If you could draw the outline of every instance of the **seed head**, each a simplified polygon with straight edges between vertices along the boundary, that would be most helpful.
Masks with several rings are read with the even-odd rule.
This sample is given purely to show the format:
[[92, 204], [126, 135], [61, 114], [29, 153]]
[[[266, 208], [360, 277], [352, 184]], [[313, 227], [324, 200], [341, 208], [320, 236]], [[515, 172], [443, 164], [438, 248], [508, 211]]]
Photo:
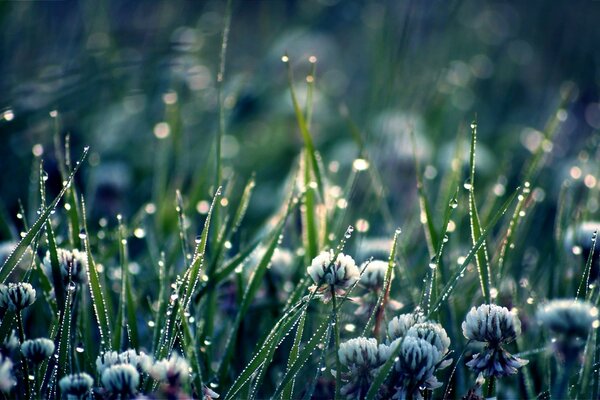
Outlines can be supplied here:
[[91, 388], [93, 384], [93, 378], [86, 373], [82, 372], [83, 373], [77, 373], [64, 376], [59, 382], [60, 390], [68, 396], [66, 397], [72, 396], [79, 399], [83, 397]]
[[127, 364], [118, 364], [109, 367], [102, 372], [101, 380], [104, 387], [110, 392], [116, 395], [128, 396], [136, 393], [139, 384], [140, 376], [138, 372], [134, 366]]
[[21, 351], [24, 356], [29, 360], [35, 364], [39, 364], [40, 363], [49, 357], [54, 353], [55, 347], [54, 343], [52, 340], [45, 338], [40, 338], [36, 339], [30, 340], [25, 340], [21, 346]]
[[0, 308], [3, 308], [18, 312], [34, 303], [36, 299], [36, 290], [28, 283], [20, 282], [18, 283], [9, 283], [8, 286], [0, 283]]
[[474, 306], [468, 313], [465, 320], [462, 324], [462, 328], [463, 334], [467, 339], [487, 343], [493, 346], [512, 342], [521, 333], [521, 324], [519, 318], [505, 307], [501, 307], [493, 304], [485, 304], [475, 308]]

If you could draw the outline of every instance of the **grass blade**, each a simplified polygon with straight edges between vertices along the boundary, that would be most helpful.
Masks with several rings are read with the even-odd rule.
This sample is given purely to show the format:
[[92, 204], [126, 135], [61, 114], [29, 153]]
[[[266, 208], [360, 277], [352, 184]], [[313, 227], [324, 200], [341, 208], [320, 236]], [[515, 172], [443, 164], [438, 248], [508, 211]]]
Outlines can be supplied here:
[[79, 169], [88, 153], [89, 149], [90, 148], [86, 147], [82, 156], [65, 182], [60, 192], [47, 208], [45, 208], [38, 218], [30, 228], [6, 260], [0, 269], [0, 283], [4, 283], [9, 275], [14, 269], [23, 256], [27, 248], [33, 241], [33, 240], [39, 233], [50, 216], [54, 211], [58, 203], [65, 194], [71, 185], [74, 177]]

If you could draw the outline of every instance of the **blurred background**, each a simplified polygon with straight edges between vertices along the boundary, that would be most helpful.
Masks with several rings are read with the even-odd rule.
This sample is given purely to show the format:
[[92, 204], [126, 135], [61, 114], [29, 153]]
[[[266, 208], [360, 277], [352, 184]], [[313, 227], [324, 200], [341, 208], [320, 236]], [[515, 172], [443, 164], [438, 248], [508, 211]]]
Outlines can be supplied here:
[[[278, 193], [302, 146], [290, 100], [286, 69], [280, 58], [288, 52], [301, 102], [305, 101], [309, 56], [317, 56], [312, 133], [333, 181], [343, 184], [354, 159], [362, 154], [380, 170], [392, 216], [399, 221], [418, 208], [403, 206], [415, 186], [409, 130], [415, 132], [418, 154], [430, 186], [435, 187], [455, 152], [457, 135], [468, 139], [470, 122], [476, 118], [479, 126], [478, 159], [479, 190], [504, 193], [506, 186], [515, 183], [525, 162], [539, 146], [548, 145], [549, 168], [540, 178], [546, 200], [555, 198], [563, 178], [572, 177], [590, 189], [597, 185], [596, 131], [600, 128], [599, 84], [600, 1], [426, 1], [338, 1], [334, 0], [234, 1], [223, 91], [226, 131], [222, 144], [224, 176], [243, 182], [255, 172], [257, 187], [249, 218], [258, 222], [279, 205]], [[0, 5], [0, 188], [3, 219], [14, 220], [19, 199], [27, 206], [37, 194], [25, 183], [36, 180], [37, 157], [43, 157], [52, 193], [60, 188], [54, 137], [57, 131], [62, 142], [68, 133], [74, 159], [88, 144], [91, 148], [88, 165], [77, 178], [95, 218], [113, 216], [118, 212], [130, 215], [149, 200], [174, 199], [174, 189], [200, 188], [198, 198], [208, 198], [213, 175], [215, 140], [218, 128], [217, 72], [226, 1], [84, 1], [1, 1]], [[544, 142], [542, 130], [555, 114], [562, 123], [553, 144]], [[358, 191], [353, 207], [369, 219], [368, 199], [360, 199]], [[598, 209], [598, 200], [589, 199], [592, 214]]]

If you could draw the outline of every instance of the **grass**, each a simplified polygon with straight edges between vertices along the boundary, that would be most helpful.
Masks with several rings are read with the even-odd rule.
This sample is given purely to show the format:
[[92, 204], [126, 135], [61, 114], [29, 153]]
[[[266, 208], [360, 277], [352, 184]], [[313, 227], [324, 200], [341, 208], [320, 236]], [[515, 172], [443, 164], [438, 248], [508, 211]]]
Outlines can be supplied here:
[[[196, 169], [203, 174], [180, 174], [186, 150], [178, 126], [179, 104], [171, 102], [165, 111], [173, 133], [158, 142], [151, 202], [131, 205], [133, 212], [96, 219], [88, 205], [80, 174], [99, 167], [88, 162], [90, 150], [86, 146], [73, 165], [71, 158], [76, 152], [68, 137], [60, 138], [60, 114], [54, 114], [56, 153], [62, 186], [48, 205], [46, 196], [51, 192], [41, 158], [34, 159], [34, 198], [18, 219], [2, 218], [15, 243], [0, 269], [0, 283], [30, 282], [37, 291], [35, 304], [21, 310], [3, 306], [0, 311], [0, 384], [1, 396], [8, 398], [61, 398], [73, 393], [60, 380], [84, 372], [91, 376], [94, 384], [78, 398], [132, 398], [138, 393], [157, 398], [172, 396], [203, 398], [217, 392], [222, 399], [243, 399], [358, 398], [435, 398], [464, 396], [469, 392], [500, 398], [598, 397], [600, 382], [596, 369], [600, 356], [597, 315], [600, 298], [597, 269], [596, 232], [564, 249], [568, 230], [594, 216], [587, 206], [597, 195], [597, 187], [577, 186], [579, 178], [566, 178], [555, 201], [543, 177], [555, 159], [551, 157], [552, 144], [564, 120], [560, 114], [570, 107], [570, 96], [564, 94], [546, 122], [538, 146], [519, 164], [494, 167], [492, 179], [476, 170], [478, 129], [490, 129], [473, 121], [468, 129], [459, 129], [453, 155], [434, 177], [420, 155], [415, 131], [402, 132], [412, 140], [414, 166], [408, 186], [416, 192], [405, 205], [395, 201], [393, 184], [386, 184], [375, 149], [347, 108], [341, 117], [358, 152], [359, 162], [338, 172], [320, 149], [312, 128], [320, 116], [315, 99], [318, 59], [309, 58], [305, 103], [301, 104], [294, 56], [283, 54], [281, 69], [287, 74], [291, 116], [296, 120], [297, 152], [279, 193], [267, 188], [276, 205], [264, 216], [251, 215], [262, 183], [258, 176], [223, 172], [229, 166], [222, 147], [227, 134], [225, 65], [232, 6], [228, 0], [222, 31], [217, 82], [218, 111], [216, 117], [215, 157], [202, 159]], [[520, 331], [509, 340], [486, 343], [486, 347], [508, 352], [529, 362], [506, 376], [487, 376], [484, 383], [466, 363], [483, 347], [463, 335], [462, 322], [471, 308], [495, 303], [520, 320]], [[451, 351], [435, 359], [425, 376], [439, 379], [440, 386], [416, 379], [416, 371], [402, 370], [400, 361], [413, 339], [406, 332], [394, 342], [387, 325], [400, 314], [435, 322], [447, 333]], [[551, 339], [561, 336], [539, 325], [538, 306], [558, 297], [588, 302], [594, 316], [575, 358], [559, 351]], [[338, 275], [314, 282], [306, 269], [323, 250], [354, 257], [359, 272], [351, 283], [342, 287]], [[133, 386], [111, 391], [105, 375], [99, 372], [97, 359], [132, 349], [147, 363], [122, 360], [118, 363], [134, 365], [138, 380]], [[367, 368], [360, 362], [345, 365], [341, 344], [358, 337], [375, 338], [386, 356]], [[43, 336], [56, 342], [53, 355], [36, 366], [18, 350], [22, 341]], [[75, 284], [58, 255], [60, 249], [79, 250], [85, 255], [86, 283]], [[376, 290], [364, 283], [372, 260], [383, 259], [387, 265]], [[537, 224], [546, 219], [554, 221], [554, 231], [533, 239]], [[385, 252], [365, 244], [372, 231], [385, 238]], [[433, 343], [427, 345], [419, 360], [434, 356]], [[394, 220], [392, 209], [404, 207], [406, 218]], [[467, 154], [461, 151], [469, 133]], [[176, 364], [174, 354], [182, 355], [183, 362]], [[444, 361], [451, 360], [451, 368], [443, 369]], [[37, 216], [29, 226], [26, 215]], [[339, 274], [349, 274], [346, 264]], [[331, 261], [324, 268], [338, 268]], [[368, 304], [363, 314], [355, 311]]]

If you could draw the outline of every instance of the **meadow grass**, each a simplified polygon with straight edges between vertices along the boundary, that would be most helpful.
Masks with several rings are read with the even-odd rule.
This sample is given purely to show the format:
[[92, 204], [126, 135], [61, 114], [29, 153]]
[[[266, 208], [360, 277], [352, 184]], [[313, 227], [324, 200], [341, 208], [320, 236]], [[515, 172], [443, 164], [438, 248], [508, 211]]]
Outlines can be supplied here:
[[[68, 137], [57, 149], [63, 187], [49, 203], [43, 162], [36, 158], [35, 219], [29, 226], [24, 207], [18, 215], [20, 237], [0, 269], [0, 394], [6, 398], [133, 398], [141, 394], [154, 398], [290, 399], [319, 398], [492, 398], [597, 398], [600, 392], [598, 310], [596, 231], [580, 234], [572, 227], [590, 218], [584, 204], [593, 191], [577, 195], [566, 181], [556, 208], [555, 231], [538, 240], [550, 241], [556, 265], [524, 265], [528, 232], [540, 200], [537, 179], [544, 167], [569, 98], [565, 95], [544, 128], [542, 141], [516, 175], [519, 181], [499, 192], [480, 189], [476, 166], [478, 121], [459, 131], [453, 158], [434, 185], [425, 174], [413, 135], [414, 180], [408, 185], [416, 189], [416, 205], [389, 204], [386, 185], [362, 134], [349, 112], [344, 116], [360, 153], [341, 188], [330, 174], [311, 132], [317, 60], [311, 57], [305, 105], [300, 103], [289, 54], [281, 55], [289, 80], [290, 99], [302, 144], [288, 177], [277, 207], [260, 227], [247, 226], [246, 215], [258, 184], [254, 176], [242, 183], [223, 175], [222, 139], [226, 133], [223, 86], [230, 17], [227, 11], [222, 35], [218, 82], [219, 115], [214, 158], [198, 168], [204, 172], [189, 185], [170, 181], [168, 163], [180, 156], [175, 122], [172, 135], [160, 143], [152, 200], [130, 216], [114, 215], [111, 222], [91, 223], [85, 201], [73, 179], [86, 166], [87, 146], [73, 165]], [[365, 220], [356, 221], [352, 201], [359, 179], [369, 180], [365, 192], [374, 199], [375, 213], [384, 216], [386, 257], [367, 247], [367, 256], [357, 256], [366, 235]], [[414, 207], [414, 219], [391, 222], [389, 208]], [[578, 268], [571, 249], [590, 249]], [[33, 331], [51, 340], [32, 345]], [[56, 143], [61, 143], [59, 117], [55, 115]], [[468, 153], [462, 154], [463, 136], [468, 136]], [[172, 104], [168, 112], [176, 116], [178, 104]]]

